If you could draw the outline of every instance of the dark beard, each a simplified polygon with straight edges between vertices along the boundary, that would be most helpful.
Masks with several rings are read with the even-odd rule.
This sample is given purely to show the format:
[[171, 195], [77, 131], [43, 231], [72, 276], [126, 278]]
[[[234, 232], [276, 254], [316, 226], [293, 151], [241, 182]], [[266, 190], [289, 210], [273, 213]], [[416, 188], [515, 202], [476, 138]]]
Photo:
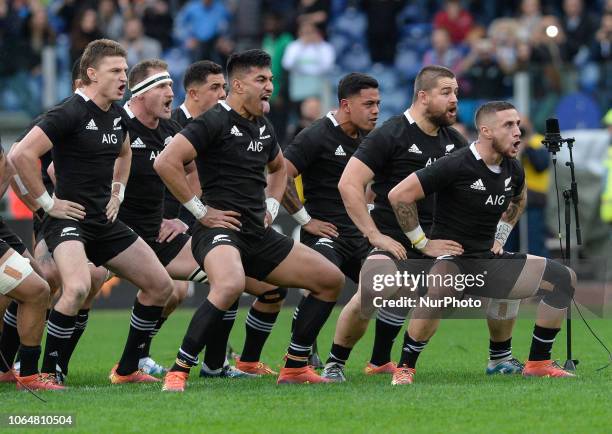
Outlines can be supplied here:
[[439, 127], [447, 127], [452, 125], [456, 122], [450, 120], [446, 115], [447, 113], [448, 112], [444, 111], [440, 113], [432, 113], [428, 110], [426, 114], [428, 119], [435, 125]]

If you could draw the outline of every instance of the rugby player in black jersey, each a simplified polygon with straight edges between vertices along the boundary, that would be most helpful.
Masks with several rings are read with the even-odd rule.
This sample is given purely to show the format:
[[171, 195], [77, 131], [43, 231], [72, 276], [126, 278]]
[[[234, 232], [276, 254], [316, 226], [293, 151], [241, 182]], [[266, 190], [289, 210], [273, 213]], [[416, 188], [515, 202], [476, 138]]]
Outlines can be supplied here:
[[[378, 83], [373, 77], [359, 73], [351, 73], [342, 78], [338, 85], [338, 110], [328, 114], [300, 132], [284, 151], [288, 177], [288, 182], [282, 204], [301, 227], [300, 241], [323, 255], [341, 269], [346, 276], [358, 284], [361, 265], [370, 249], [368, 241], [352, 222], [345, 209], [338, 188], [338, 182], [347, 163], [359, 145], [363, 137], [375, 127], [379, 111], [380, 98], [378, 88]], [[305, 202], [303, 206], [297, 193], [294, 178], [301, 174], [303, 184]], [[370, 367], [369, 373], [377, 373], [380, 368]], [[294, 318], [299, 311], [299, 305], [295, 311]], [[312, 360], [319, 360], [314, 353]]]
[[[131, 382], [153, 382], [157, 379], [138, 370], [140, 347], [150, 339], [150, 334], [160, 317], [164, 305], [172, 290], [172, 281], [150, 247], [123, 223], [116, 219], [129, 175], [131, 156], [130, 144], [125, 125], [125, 111], [114, 102], [122, 99], [126, 86], [126, 52], [117, 42], [102, 39], [91, 42], [82, 54], [80, 76], [83, 86], [64, 103], [48, 112], [40, 123], [14, 149], [13, 163], [25, 186], [46, 213], [45, 238], [59, 270], [63, 286], [63, 293], [49, 316], [48, 329], [55, 332], [47, 335], [43, 372], [55, 372], [57, 356], [72, 333], [78, 312], [91, 286], [88, 258], [96, 265], [104, 264], [115, 273], [127, 279], [140, 289], [134, 304], [127, 341], [120, 361], [111, 371], [109, 378], [113, 384]], [[37, 168], [37, 159], [52, 148], [57, 182], [54, 198], [45, 190]]]
[[[230, 365], [226, 357], [226, 347], [232, 353], [228, 340], [238, 309], [238, 300], [224, 313], [223, 322], [205, 349], [200, 376], [211, 377], [217, 376], [233, 378], [242, 378], [244, 373], [259, 375], [273, 375], [277, 374], [269, 366], [260, 361], [262, 349], [275, 323], [287, 292], [286, 288], [279, 288], [247, 277], [245, 291], [257, 297], [251, 306], [245, 323], [246, 333], [244, 345], [240, 356], [236, 356], [236, 368]], [[183, 83], [186, 94], [186, 100], [172, 112], [172, 118], [184, 127], [194, 119], [215, 105], [218, 101], [226, 98], [226, 83], [221, 66], [211, 61], [203, 60], [191, 64], [185, 72]], [[165, 234], [180, 231], [186, 226], [191, 227], [195, 221], [194, 216], [179, 203], [166, 188], [166, 195], [164, 205], [164, 218], [160, 231], [160, 239], [164, 238]], [[194, 175], [197, 181], [197, 169], [187, 174], [188, 181]]]
[[[536, 256], [503, 252], [503, 245], [525, 205], [526, 188], [524, 171], [516, 159], [520, 144], [520, 116], [511, 104], [503, 101], [487, 102], [476, 111], [475, 124], [479, 134], [476, 142], [410, 175], [391, 190], [388, 196], [401, 228], [414, 244], [420, 244], [422, 249], [439, 238], [450, 239], [463, 246], [463, 252], [450, 248], [436, 252], [439, 256], [429, 274], [462, 274], [468, 276], [484, 275], [484, 285], [466, 285], [462, 293], [501, 299], [523, 299], [537, 294], [544, 295], [538, 306], [529, 359], [521, 372], [525, 376], [565, 377], [574, 376], [551, 360], [552, 346], [573, 296], [576, 277], [571, 269], [555, 261]], [[408, 330], [411, 340], [407, 342], [393, 379], [392, 384], [410, 384], [414, 380], [416, 356], [409, 348], [422, 350], [437, 328], [442, 308], [416, 305]], [[419, 213], [415, 202], [436, 192], [436, 202], [432, 228], [428, 239], [419, 223]], [[428, 288], [428, 296], [439, 297], [455, 290], [434, 281]]]
[[[11, 163], [11, 150], [35, 126], [42, 120], [43, 114], [35, 118], [32, 122], [17, 139], [8, 155], [5, 173], [12, 177], [11, 184], [14, 192], [25, 205], [36, 214], [33, 219], [33, 249], [35, 261], [31, 261], [31, 263], [40, 276], [46, 280], [50, 287], [51, 299], [61, 287], [61, 281], [57, 267], [43, 237], [42, 220], [44, 213], [39, 204], [31, 197]], [[90, 263], [91, 281], [91, 287], [86, 299], [79, 310], [73, 333], [65, 343], [64, 351], [59, 354], [56, 372], [56, 379], [61, 383], [68, 374], [69, 361], [87, 325], [89, 312], [95, 297], [109, 275], [105, 267], [96, 267]], [[18, 307], [17, 303], [12, 302], [4, 319], [4, 327], [7, 332], [4, 342], [0, 342], [0, 349], [8, 360], [12, 360], [16, 354], [19, 343], [19, 337], [16, 329], [15, 320]], [[47, 151], [40, 159], [40, 170], [43, 183], [48, 193], [52, 196], [54, 189], [54, 181], [48, 171], [50, 166], [52, 171], [52, 151]], [[73, 91], [82, 85], [79, 78], [80, 58], [74, 62], [72, 69], [72, 85]], [[0, 364], [0, 383], [5, 378], [9, 378], [7, 372], [3, 373], [5, 367]], [[19, 372], [20, 363], [16, 361], [14, 369]], [[47, 315], [51, 312], [48, 308]]]
[[[271, 125], [263, 116], [269, 108], [269, 98], [273, 89], [269, 55], [261, 50], [251, 50], [229, 56], [227, 69], [230, 92], [226, 101], [221, 102], [191, 123], [175, 137], [155, 161], [155, 168], [174, 195], [199, 221], [193, 228], [192, 251], [208, 275], [211, 289], [208, 297], [193, 316], [174, 365], [165, 377], [164, 391], [184, 391], [191, 366], [197, 365], [197, 355], [210, 339], [225, 312], [245, 289], [245, 275], [284, 287], [302, 287], [311, 291], [311, 295], [302, 303], [286, 358], [278, 379], [278, 383], [303, 383], [326, 382], [306, 364], [312, 344], [331, 311], [344, 283], [344, 277], [340, 270], [318, 253], [274, 231], [270, 226], [277, 214], [287, 181], [284, 160]], [[186, 182], [183, 164], [196, 159], [206, 207], [190, 190]], [[263, 172], [268, 167], [267, 183]]]
[[[433, 65], [422, 68], [416, 78], [412, 105], [400, 116], [393, 117], [366, 137], [349, 162], [340, 181], [339, 188], [349, 215], [374, 248], [370, 253], [366, 262], [377, 267], [388, 267], [388, 273], [398, 269], [398, 265], [411, 267], [411, 272], [418, 273], [425, 264], [426, 255], [435, 255], [443, 248], [448, 247], [460, 253], [461, 246], [451, 241], [437, 240], [422, 253], [412, 245], [399, 226], [387, 198], [388, 191], [409, 174], [419, 169], [430, 165], [439, 158], [467, 145], [466, 140], [451, 126], [456, 120], [458, 86], [454, 74], [446, 68]], [[344, 308], [339, 318], [331, 352], [323, 375], [336, 381], [344, 381], [343, 367], [353, 347], [366, 331], [372, 306], [362, 306], [362, 295], [371, 296], [371, 288], [361, 288]], [[393, 341], [401, 329], [407, 313], [406, 309], [383, 307], [377, 314], [376, 335], [370, 365], [385, 367], [385, 373], [395, 368], [390, 359]], [[510, 335], [514, 320], [500, 320], [488, 319], [492, 341], [507, 341], [506, 333]], [[430, 229], [435, 198], [431, 196], [419, 201], [418, 205], [425, 232]], [[376, 204], [369, 215], [366, 207], [365, 188], [371, 181]], [[393, 262], [406, 258], [416, 260], [398, 264]], [[498, 339], [501, 330], [504, 336]]]
[[[18, 303], [18, 309], [13, 310], [7, 309], [4, 315], [3, 331], [0, 337], [0, 382], [16, 382], [18, 391], [27, 387], [34, 390], [60, 390], [64, 387], [55, 383], [49, 375], [39, 373], [38, 366], [41, 350], [40, 346], [45, 324], [46, 311], [50, 296], [49, 286], [34, 269], [36, 264], [19, 237], [10, 230], [4, 221], [0, 219], [0, 297], [3, 301], [10, 300], [9, 308], [14, 302]], [[2, 196], [8, 187], [10, 176], [6, 176], [7, 168], [7, 159], [0, 145], [0, 177], [2, 181], [0, 188]], [[17, 352], [21, 362], [20, 372], [13, 372], [11, 364]]]

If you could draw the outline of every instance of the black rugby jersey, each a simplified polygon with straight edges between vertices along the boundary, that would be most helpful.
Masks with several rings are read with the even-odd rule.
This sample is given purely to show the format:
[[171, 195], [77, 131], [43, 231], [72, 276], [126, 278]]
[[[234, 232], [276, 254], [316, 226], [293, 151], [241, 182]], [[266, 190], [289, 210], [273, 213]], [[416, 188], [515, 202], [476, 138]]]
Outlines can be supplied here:
[[181, 126], [173, 120], [160, 119], [157, 129], [151, 129], [142, 124], [126, 106], [124, 107], [129, 117], [127, 121], [132, 157], [130, 174], [125, 193], [124, 200], [120, 208], [118, 218], [132, 228], [138, 235], [147, 240], [153, 240], [157, 238], [163, 217], [165, 185], [153, 168], [154, 161], [175, 134], [181, 130]]
[[[164, 219], [173, 219], [178, 218], [180, 213], [181, 203], [174, 197], [170, 191], [166, 188], [165, 192], [164, 207]], [[178, 123], [183, 129], [193, 118], [184, 104], [181, 105], [181, 106], [173, 110], [171, 114], [171, 119]]]
[[[51, 150], [39, 157], [41, 164], [41, 175], [44, 186], [48, 193], [52, 195], [54, 191], [54, 186], [52, 180], [48, 174], [47, 170], [52, 161], [52, 152]], [[16, 142], [20, 142], [30, 131], [33, 127], [37, 125], [43, 118], [46, 113], [43, 113], [35, 118], [24, 131], [20, 134], [16, 140]]]
[[519, 195], [523, 188], [525, 178], [524, 171], [517, 160], [504, 157], [500, 165], [501, 173], [496, 173], [489, 169], [472, 144], [470, 147], [462, 149], [438, 161], [432, 165], [416, 172], [426, 195], [436, 193], [437, 197], [433, 224], [430, 237], [434, 239], [448, 239], [458, 242], [463, 246], [464, 254], [486, 252], [493, 246], [497, 225], [502, 215], [506, 210], [511, 199]]
[[312, 217], [332, 223], [338, 228], [341, 237], [363, 237], [346, 212], [338, 187], [338, 183], [345, 167], [361, 142], [361, 138], [352, 138], [346, 134], [330, 111], [326, 116], [316, 121], [298, 134], [284, 152], [285, 158], [292, 162], [302, 176], [306, 209]]
[[119, 105], [113, 103], [107, 112], [101, 109], [83, 93], [77, 90], [74, 95], [61, 104], [49, 110], [38, 124], [52, 142], [52, 157], [55, 167], [57, 184], [55, 192], [58, 198], [75, 202], [84, 206], [86, 213], [85, 221], [106, 222], [106, 206], [110, 198], [115, 160], [119, 154], [126, 135], [125, 112]]
[[[394, 235], [402, 232], [388, 199], [388, 192], [410, 174], [432, 164], [439, 158], [449, 154], [459, 148], [466, 147], [468, 143], [458, 131], [451, 127], [443, 127], [439, 129], [437, 137], [424, 134], [406, 109], [403, 115], [393, 117], [386, 121], [381, 127], [374, 130], [364, 139], [354, 155], [371, 169], [374, 173], [372, 189], [376, 196], [374, 203], [376, 207], [372, 210], [371, 215], [378, 228], [383, 234]], [[420, 223], [426, 233], [430, 232], [435, 201], [435, 196], [428, 196], [417, 203]]]
[[266, 178], [264, 173], [267, 163], [273, 160], [280, 150], [273, 128], [269, 121], [262, 116], [251, 122], [237, 113], [226, 102], [221, 101], [205, 113], [193, 120], [181, 132], [192, 144], [198, 154], [195, 160], [203, 193], [202, 200], [213, 208], [224, 210], [232, 210], [241, 213], [242, 231], [251, 229], [260, 230], [264, 228]]

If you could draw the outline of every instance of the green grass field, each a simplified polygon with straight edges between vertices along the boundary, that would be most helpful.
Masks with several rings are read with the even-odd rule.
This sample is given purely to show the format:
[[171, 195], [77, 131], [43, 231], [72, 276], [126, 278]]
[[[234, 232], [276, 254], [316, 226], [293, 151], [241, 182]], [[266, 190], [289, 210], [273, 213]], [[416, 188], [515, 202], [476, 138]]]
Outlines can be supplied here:
[[[487, 377], [484, 373], [488, 344], [488, 335], [484, 320], [447, 320], [421, 356], [415, 384], [407, 387], [392, 387], [389, 376], [365, 377], [361, 371], [371, 351], [373, 326], [355, 349], [347, 366], [348, 382], [344, 384], [277, 386], [273, 377], [250, 380], [200, 380], [194, 368], [188, 391], [183, 394], [162, 394], [160, 384], [111, 386], [107, 379], [108, 372], [119, 356], [127, 333], [129, 317], [128, 311], [92, 311], [88, 327], [74, 356], [68, 381], [71, 390], [60, 393], [41, 393], [48, 403], [41, 403], [28, 393], [16, 392], [13, 385], [0, 385], [0, 413], [6, 415], [26, 412], [50, 414], [74, 414], [77, 425], [68, 432], [99, 432], [306, 433], [420, 433], [466, 433], [470, 432], [513, 433], [595, 433], [612, 432], [612, 367], [599, 373], [594, 370], [606, 363], [606, 355], [580, 321], [574, 321], [575, 354], [580, 360], [578, 379], [539, 379], [516, 377]], [[171, 364], [190, 317], [191, 311], [179, 311], [170, 318], [153, 343], [153, 358], [166, 365]], [[279, 365], [287, 345], [292, 310], [284, 309], [264, 351], [263, 360], [275, 367]], [[519, 359], [526, 359], [533, 323], [528, 320], [519, 320], [513, 340], [514, 353]], [[230, 342], [240, 351], [243, 341], [246, 310], [241, 309]], [[338, 309], [324, 329], [319, 340], [322, 356], [329, 350]], [[592, 324], [606, 343], [612, 342], [612, 321], [592, 320]], [[558, 337], [555, 356], [564, 360], [565, 336], [563, 332]], [[401, 337], [394, 348], [395, 359], [399, 356]], [[33, 432], [46, 432], [41, 427]]]

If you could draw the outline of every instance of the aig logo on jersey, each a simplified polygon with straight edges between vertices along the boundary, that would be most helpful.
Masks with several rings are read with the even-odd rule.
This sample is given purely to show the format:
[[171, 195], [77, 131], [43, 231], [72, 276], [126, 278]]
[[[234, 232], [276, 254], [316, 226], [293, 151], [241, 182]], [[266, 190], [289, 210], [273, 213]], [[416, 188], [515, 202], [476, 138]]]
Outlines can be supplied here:
[[113, 133], [114, 134], [109, 133], [105, 133], [102, 137], [102, 144], [116, 144], [118, 143], [118, 139], [116, 135]]
[[505, 195], [489, 195], [485, 203], [487, 205], [497, 206], [502, 205], [505, 203]]
[[258, 141], [251, 141], [248, 146], [246, 151], [260, 152], [263, 150], [263, 146], [262, 142]]

